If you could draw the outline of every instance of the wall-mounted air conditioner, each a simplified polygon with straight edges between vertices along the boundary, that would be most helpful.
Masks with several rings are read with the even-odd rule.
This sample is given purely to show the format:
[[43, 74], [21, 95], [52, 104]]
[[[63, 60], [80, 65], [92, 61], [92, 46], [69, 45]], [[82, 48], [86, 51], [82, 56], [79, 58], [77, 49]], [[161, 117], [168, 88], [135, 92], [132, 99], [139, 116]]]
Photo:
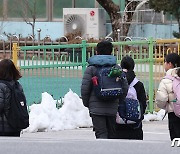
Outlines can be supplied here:
[[66, 35], [70, 33], [77, 33], [77, 32], [81, 33], [81, 37], [86, 39], [87, 38], [96, 38], [94, 39], [104, 38], [106, 34], [106, 21], [105, 10], [100, 8], [63, 8], [63, 12], [64, 30], [64, 35]]

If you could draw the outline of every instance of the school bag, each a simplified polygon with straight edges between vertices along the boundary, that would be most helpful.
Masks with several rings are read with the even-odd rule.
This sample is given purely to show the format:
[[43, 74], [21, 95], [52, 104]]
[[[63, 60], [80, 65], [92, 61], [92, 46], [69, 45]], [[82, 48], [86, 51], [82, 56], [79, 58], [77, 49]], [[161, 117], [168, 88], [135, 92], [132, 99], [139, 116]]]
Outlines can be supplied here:
[[106, 65], [108, 66], [97, 66], [96, 65], [97, 69], [96, 73], [94, 77], [92, 77], [93, 86], [94, 92], [95, 90], [95, 95], [100, 99], [107, 101], [109, 100], [113, 100], [121, 97], [123, 93], [123, 88], [122, 90], [123, 82], [123, 78], [125, 78], [125, 75], [121, 68], [116, 66]]
[[163, 78], [172, 80], [172, 85], [174, 94], [176, 99], [172, 101], [173, 103], [174, 112], [176, 116], [180, 118], [180, 78], [178, 77], [174, 77], [170, 75], [167, 75]]
[[116, 122], [120, 124], [137, 124], [137, 128], [142, 120], [142, 106], [137, 98], [137, 93], [135, 87], [134, 89], [134, 85], [139, 81], [136, 77], [134, 79], [129, 86], [128, 92], [126, 97], [124, 101], [120, 102], [116, 119]]
[[20, 87], [20, 84], [17, 80], [14, 85], [11, 85], [8, 81], [2, 80], [0, 80], [0, 82], [6, 84], [11, 91], [10, 107], [8, 115], [5, 115], [7, 119], [8, 124], [14, 129], [17, 130], [25, 129], [25, 128], [29, 127], [29, 116], [27, 108], [26, 99], [26, 98], [22, 90], [22, 89], [18, 88]]

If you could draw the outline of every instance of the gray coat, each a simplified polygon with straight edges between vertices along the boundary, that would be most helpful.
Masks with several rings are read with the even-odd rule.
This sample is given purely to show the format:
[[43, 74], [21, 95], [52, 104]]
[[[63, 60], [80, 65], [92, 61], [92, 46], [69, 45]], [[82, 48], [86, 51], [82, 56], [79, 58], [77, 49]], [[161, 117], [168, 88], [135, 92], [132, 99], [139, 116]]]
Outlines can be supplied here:
[[[82, 81], [81, 89], [81, 93], [82, 99], [84, 106], [89, 108], [89, 110], [90, 114], [101, 115], [106, 115], [115, 116], [117, 112], [118, 109], [119, 99], [117, 99], [113, 101], [104, 101], [97, 98], [94, 92], [91, 78], [94, 76], [95, 76], [97, 69], [96, 65], [116, 65], [116, 57], [115, 57], [111, 55], [98, 55], [91, 57], [88, 61], [89, 65], [85, 71]], [[127, 93], [128, 89], [128, 83], [126, 78], [124, 78], [124, 84], [123, 88], [124, 92], [124, 96], [122, 96], [122, 100], [123, 100]]]
[[[4, 132], [17, 132], [19, 131], [15, 130], [11, 127], [9, 125], [7, 121], [6, 116], [8, 115], [10, 107], [11, 91], [5, 84], [0, 82], [0, 132], [3, 132], [3, 126], [2, 115], [4, 119]], [[12, 86], [15, 82], [13, 81], [9, 81], [9, 82]], [[21, 87], [20, 87], [21, 89], [23, 88]]]

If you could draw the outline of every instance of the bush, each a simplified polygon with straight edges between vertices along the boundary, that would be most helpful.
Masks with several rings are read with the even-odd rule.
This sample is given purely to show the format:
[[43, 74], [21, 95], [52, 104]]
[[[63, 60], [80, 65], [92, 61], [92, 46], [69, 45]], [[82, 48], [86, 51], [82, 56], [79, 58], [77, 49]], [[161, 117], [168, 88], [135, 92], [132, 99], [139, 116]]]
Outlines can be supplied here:
[[180, 33], [179, 33], [175, 31], [173, 31], [173, 36], [177, 38], [180, 38]]

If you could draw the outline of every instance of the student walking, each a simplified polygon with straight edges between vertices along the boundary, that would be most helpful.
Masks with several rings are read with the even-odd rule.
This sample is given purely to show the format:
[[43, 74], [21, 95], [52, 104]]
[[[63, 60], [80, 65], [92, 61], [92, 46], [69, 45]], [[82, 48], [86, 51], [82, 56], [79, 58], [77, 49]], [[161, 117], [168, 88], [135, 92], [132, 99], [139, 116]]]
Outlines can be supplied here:
[[[168, 124], [170, 136], [171, 141], [172, 140], [175, 138], [180, 138], [180, 119], [179, 117], [175, 115], [174, 110], [175, 112], [174, 104], [173, 104], [175, 99], [176, 101], [176, 96], [173, 89], [173, 80], [170, 78], [176, 78], [179, 83], [179, 87], [180, 85], [180, 56], [176, 53], [170, 53], [165, 57], [164, 66], [166, 72], [166, 76], [162, 79], [159, 85], [156, 95], [156, 103], [158, 107], [165, 110], [168, 115]], [[180, 93], [177, 94], [179, 97]]]
[[[10, 127], [9, 120], [12, 115], [14, 119], [15, 117], [16, 119], [14, 112], [12, 112], [11, 107], [14, 100], [10, 99], [13, 97], [14, 98], [12, 95], [12, 91], [7, 84], [13, 86], [16, 82], [18, 80], [22, 77], [12, 61], [8, 59], [4, 59], [0, 61], [0, 136], [14, 136], [19, 137], [20, 135], [20, 129], [16, 129], [11, 126]], [[18, 88], [23, 94], [24, 95], [22, 87], [18, 82]], [[11, 121], [14, 123], [18, 123], [18, 119]], [[26, 107], [25, 104], [21, 104], [25, 107]], [[10, 112], [14, 114], [13, 115], [11, 114], [10, 113]], [[22, 102], [20, 103], [24, 103], [26, 102]]]
[[[93, 127], [95, 131], [95, 135], [97, 139], [107, 139], [114, 138], [115, 132], [116, 114], [118, 109], [119, 99], [120, 98], [109, 100], [102, 100], [101, 98], [97, 97], [95, 90], [93, 89], [93, 82], [94, 82], [94, 84], [98, 84], [98, 82], [94, 80], [92, 83], [92, 78], [96, 75], [99, 70], [98, 68], [108, 66], [115, 66], [120, 68], [116, 63], [116, 57], [111, 55], [113, 46], [111, 42], [106, 41], [102, 41], [97, 44], [97, 55], [96, 55], [92, 57], [88, 60], [89, 65], [86, 70], [82, 79], [81, 92], [82, 99], [84, 106], [88, 108], [89, 110], [90, 115], [92, 119]], [[123, 94], [121, 100], [122, 98], [123, 100], [127, 93], [128, 88], [128, 84], [125, 76], [121, 79], [123, 84]]]
[[[116, 138], [121, 139], [130, 139], [143, 140], [142, 119], [143, 121], [144, 116], [143, 116], [145, 112], [146, 108], [146, 95], [143, 83], [137, 79], [134, 70], [133, 72], [135, 65], [134, 61], [130, 56], [125, 56], [122, 60], [121, 62], [121, 66], [124, 72], [126, 72], [126, 75], [128, 82], [131, 88], [132, 81], [133, 83], [135, 82], [134, 86], [133, 84], [133, 89], [135, 89], [136, 97], [139, 102], [139, 103], [141, 107], [141, 112], [140, 110], [141, 117], [139, 122], [137, 123], [120, 123], [122, 122], [116, 123]], [[129, 92], [129, 90], [126, 97], [127, 99]], [[120, 103], [122, 103], [121, 101]]]

